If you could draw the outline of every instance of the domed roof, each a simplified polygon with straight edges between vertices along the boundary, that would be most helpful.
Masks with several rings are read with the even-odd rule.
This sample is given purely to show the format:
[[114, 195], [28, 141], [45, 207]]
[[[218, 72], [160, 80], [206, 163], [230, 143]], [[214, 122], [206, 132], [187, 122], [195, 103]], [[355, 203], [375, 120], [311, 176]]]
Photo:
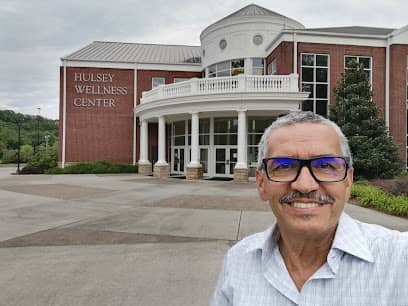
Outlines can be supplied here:
[[229, 15], [218, 21], [222, 21], [233, 17], [252, 16], [266, 16], [283, 17], [287, 18], [287, 17], [262, 7], [255, 4], [250, 4]]
[[206, 27], [202, 32], [201, 35], [209, 29], [215, 26], [223, 24], [229, 21], [240, 19], [247, 17], [269, 17], [274, 18], [285, 21], [289, 23], [294, 23], [297, 25], [296, 28], [305, 28], [302, 24], [295, 20], [260, 6], [255, 4], [250, 4], [246, 6]]

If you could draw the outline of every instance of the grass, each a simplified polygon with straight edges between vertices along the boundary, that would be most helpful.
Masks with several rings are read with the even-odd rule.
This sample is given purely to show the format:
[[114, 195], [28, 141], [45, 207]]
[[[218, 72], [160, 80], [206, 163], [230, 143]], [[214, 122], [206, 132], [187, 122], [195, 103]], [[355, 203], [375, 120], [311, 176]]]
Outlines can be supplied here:
[[353, 183], [351, 194], [358, 202], [361, 206], [366, 207], [373, 208], [380, 211], [393, 215], [404, 217], [408, 217], [408, 197], [404, 196], [395, 196], [388, 193], [378, 188], [371, 185], [367, 182], [362, 182]]

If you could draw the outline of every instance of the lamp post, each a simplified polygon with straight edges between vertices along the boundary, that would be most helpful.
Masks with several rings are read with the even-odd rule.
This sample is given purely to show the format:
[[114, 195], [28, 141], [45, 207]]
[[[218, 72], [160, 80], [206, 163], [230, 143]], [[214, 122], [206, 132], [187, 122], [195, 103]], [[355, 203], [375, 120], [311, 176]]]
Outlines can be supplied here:
[[36, 148], [35, 153], [39, 152], [40, 139], [39, 134], [39, 128], [40, 118], [40, 114], [41, 108], [39, 107], [36, 109], [38, 110], [37, 123], [37, 147], [36, 145], [37, 149]]
[[48, 144], [50, 136], [51, 135], [46, 135], [44, 136], [45, 140], [45, 152], [47, 153]]
[[20, 155], [21, 139], [21, 121], [19, 121], [17, 122], [18, 128], [18, 143], [17, 160], [17, 174], [21, 173], [20, 172]]

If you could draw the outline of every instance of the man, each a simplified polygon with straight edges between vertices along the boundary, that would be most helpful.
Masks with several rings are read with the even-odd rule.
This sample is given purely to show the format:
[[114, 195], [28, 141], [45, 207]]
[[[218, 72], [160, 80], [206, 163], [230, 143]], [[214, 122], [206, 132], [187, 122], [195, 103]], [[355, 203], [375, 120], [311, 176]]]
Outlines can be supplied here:
[[256, 182], [260, 199], [268, 201], [276, 219], [276, 224], [264, 232], [250, 236], [235, 245], [226, 255], [212, 302], [213, 306], [239, 305], [244, 306], [280, 305], [341, 306], [408, 305], [408, 234], [389, 230], [382, 227], [363, 223], [353, 219], [343, 212], [344, 206], [349, 199], [353, 178], [352, 160], [347, 140], [337, 125], [327, 119], [309, 112], [294, 112], [278, 119], [266, 130], [259, 144], [258, 167], [256, 174]]

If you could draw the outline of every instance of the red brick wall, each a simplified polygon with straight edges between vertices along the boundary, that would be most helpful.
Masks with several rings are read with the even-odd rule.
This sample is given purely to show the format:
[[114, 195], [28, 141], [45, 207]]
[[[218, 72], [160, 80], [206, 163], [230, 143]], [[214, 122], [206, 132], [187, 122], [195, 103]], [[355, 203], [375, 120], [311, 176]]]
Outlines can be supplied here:
[[[67, 67], [66, 122], [66, 162], [75, 162], [105, 160], [115, 162], [132, 163], [133, 157], [133, 120], [134, 72], [130, 69], [83, 68]], [[62, 115], [63, 101], [62, 97], [63, 75], [61, 75], [60, 102], [60, 127], [62, 127]], [[89, 74], [93, 74], [94, 80], [88, 80]], [[82, 74], [86, 75], [86, 80], [79, 79]], [[62, 128], [60, 128], [60, 138], [62, 143]], [[105, 86], [110, 92], [103, 92]], [[96, 105], [88, 105], [91, 100]], [[93, 99], [104, 99], [98, 101]]]
[[291, 74], [293, 71], [293, 43], [291, 42], [283, 42], [267, 57], [266, 61], [267, 65], [271, 63], [272, 61], [276, 59], [277, 70], [277, 74], [280, 75], [284, 75]]
[[[138, 70], [137, 75], [137, 104], [139, 104], [142, 96], [142, 91], [148, 91], [152, 89], [152, 77], [165, 77], [165, 84], [169, 84], [174, 83], [174, 78], [201, 78], [201, 72], [192, 72], [176, 71], [154, 70]], [[153, 157], [157, 154], [158, 138], [158, 124], [153, 122], [149, 122], [148, 143], [149, 148], [148, 151], [149, 161], [154, 162]], [[137, 161], [139, 158], [139, 154], [140, 150], [139, 147], [140, 143], [138, 139], [137, 144]], [[137, 130], [138, 136], [140, 127], [138, 124]], [[167, 133], [166, 138], [171, 136]], [[168, 152], [168, 148], [166, 148], [166, 152]], [[166, 161], [170, 162], [169, 159]]]
[[[385, 121], [385, 80], [386, 52], [385, 48], [379, 47], [373, 47], [342, 45], [304, 43], [298, 42], [298, 71], [300, 75], [301, 57], [301, 53], [313, 53], [328, 54], [330, 58], [330, 103], [335, 103], [334, 92], [334, 88], [337, 87], [342, 78], [344, 71], [344, 55], [367, 56], [372, 57], [372, 74], [373, 100], [378, 107]], [[407, 64], [408, 46], [398, 45], [391, 46], [390, 59], [390, 131], [396, 143], [400, 145], [399, 153], [404, 162], [406, 159], [406, 70]], [[293, 65], [293, 42], [282, 42], [267, 58], [267, 65], [276, 58], [278, 74], [291, 74]]]
[[[344, 71], [344, 55], [367, 56], [372, 57], [372, 73], [373, 99], [383, 114], [385, 109], [385, 48], [375, 47], [369, 47], [342, 45], [304, 43], [298, 42], [298, 72], [301, 73], [301, 53], [329, 54], [330, 60], [330, 103], [335, 103], [333, 91], [338, 85], [342, 78]], [[275, 59], [277, 60], [277, 69], [278, 73], [283, 75], [292, 73], [293, 69], [293, 42], [282, 42], [267, 58], [267, 65]]]
[[406, 159], [406, 133], [407, 135], [406, 126], [406, 87], [407, 81], [406, 77], [407, 71], [407, 66], [408, 46], [398, 45], [392, 45], [390, 48], [390, 130], [395, 142], [399, 144], [399, 153], [405, 163]]
[[344, 71], [344, 55], [367, 56], [372, 57], [372, 76], [373, 100], [380, 110], [380, 111], [384, 113], [385, 107], [385, 48], [342, 45], [321, 44], [303, 43], [298, 43], [298, 71], [301, 72], [300, 68], [301, 64], [301, 53], [313, 53], [328, 54], [330, 58], [330, 63], [329, 67], [330, 75], [330, 103], [335, 103], [334, 92], [334, 88], [337, 87], [342, 78]]
[[165, 77], [165, 84], [169, 84], [174, 83], [174, 78], [191, 78], [195, 77], [197, 78], [201, 78], [201, 72], [192, 72], [176, 71], [154, 70], [138, 70], [137, 75], [137, 104], [139, 104], [141, 99], [143, 91], [148, 91], [152, 89], [152, 77]]

